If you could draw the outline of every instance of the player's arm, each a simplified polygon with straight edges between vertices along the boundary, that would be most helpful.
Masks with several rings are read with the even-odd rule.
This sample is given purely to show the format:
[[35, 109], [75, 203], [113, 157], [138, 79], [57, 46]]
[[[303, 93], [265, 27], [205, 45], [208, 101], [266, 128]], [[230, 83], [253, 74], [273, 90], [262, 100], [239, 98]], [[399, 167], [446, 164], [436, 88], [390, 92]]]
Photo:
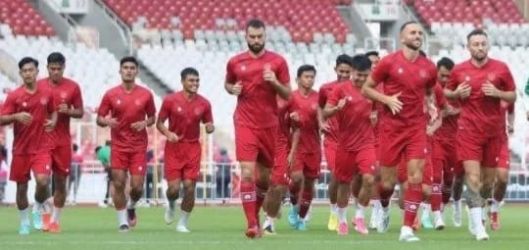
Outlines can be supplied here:
[[21, 112], [17, 113], [11, 114], [0, 115], [0, 125], [7, 125], [11, 124], [15, 122], [19, 122], [26, 125], [30, 123], [32, 118], [32, 117], [29, 113], [25, 112]]
[[346, 99], [344, 98], [342, 99], [340, 99], [338, 103], [335, 105], [328, 103], [325, 106], [325, 107], [322, 112], [322, 116], [326, 119], [331, 117], [338, 113], [338, 112], [342, 110], [346, 103]]
[[156, 122], [156, 127], [160, 133], [161, 133], [168, 138], [166, 139], [170, 142], [177, 142], [180, 138], [173, 132], [171, 132], [165, 124], [166, 121], [169, 116], [170, 112], [170, 107], [171, 103], [165, 99], [162, 104], [162, 106], [159, 113], [158, 118]]
[[277, 69], [277, 73], [269, 69], [265, 69], [263, 75], [263, 79], [270, 84], [279, 96], [284, 100], [288, 100], [291, 90], [289, 80], [290, 82], [290, 75], [289, 77], [288, 67], [284, 59]]
[[293, 129], [292, 127], [292, 139], [291, 148], [289, 153], [287, 157], [287, 161], [290, 169], [294, 164], [296, 151], [297, 151], [300, 139], [300, 130], [298, 127], [294, 127]]
[[281, 98], [285, 100], [288, 100], [291, 90], [290, 86], [288, 83], [284, 84], [278, 81], [277, 78], [276, 79], [274, 74], [274, 79], [275, 80], [271, 81], [271, 84], [274, 89]]
[[118, 126], [118, 121], [114, 118], [110, 116], [111, 112], [111, 102], [110, 102], [108, 94], [105, 94], [98, 109], [97, 113], [96, 124], [101, 127], [109, 127], [113, 128], [117, 126]]
[[54, 130], [57, 123], [58, 115], [57, 111], [54, 111], [50, 114], [49, 119], [46, 120], [44, 125], [47, 132], [53, 131]]
[[365, 84], [362, 87], [362, 94], [372, 100], [380, 102], [387, 106], [391, 110], [393, 114], [399, 113], [402, 109], [403, 104], [398, 98], [401, 94], [400, 92], [396, 94], [391, 96], [381, 93], [375, 88], [377, 84], [370, 74]]
[[206, 133], [210, 134], [214, 132], [215, 128], [213, 122], [213, 118], [211, 105], [208, 101], [207, 104], [204, 114], [203, 112], [202, 122], [204, 123], [205, 127]]
[[432, 136], [438, 128], [439, 129], [442, 125], [442, 118], [439, 117], [432, 122], [432, 123], [427, 126], [427, 131], [426, 131], [428, 136]]

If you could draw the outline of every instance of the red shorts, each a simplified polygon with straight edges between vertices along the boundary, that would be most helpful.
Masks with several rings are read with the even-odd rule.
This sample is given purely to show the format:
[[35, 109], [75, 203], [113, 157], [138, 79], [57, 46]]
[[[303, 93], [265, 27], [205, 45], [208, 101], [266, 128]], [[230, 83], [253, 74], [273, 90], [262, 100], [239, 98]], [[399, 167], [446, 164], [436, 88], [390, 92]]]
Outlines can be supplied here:
[[426, 127], [414, 127], [403, 129], [397, 129], [383, 123], [381, 127], [379, 143], [380, 143], [380, 165], [387, 167], [396, 167], [403, 159], [406, 162], [412, 159], [425, 159], [425, 155], [427, 150], [427, 144]]
[[146, 152], [142, 151], [136, 152], [124, 152], [113, 150], [111, 150], [111, 169], [128, 170], [131, 175], [145, 175], [147, 169], [146, 164]]
[[328, 170], [332, 173], [333, 173], [335, 168], [336, 158], [337, 144], [334, 142], [329, 142], [328, 140], [324, 140], [324, 144], [323, 142], [324, 148], [325, 157], [326, 161]]
[[481, 162], [481, 166], [492, 167], [496, 166], [498, 163], [500, 152], [501, 147], [503, 142], [502, 136], [500, 135], [488, 138], [481, 136], [472, 135], [468, 133], [458, 133], [457, 140], [457, 146], [458, 160], [461, 161], [473, 160]]
[[200, 171], [201, 147], [200, 143], [196, 142], [178, 142], [177, 144], [173, 144], [174, 146], [170, 148], [166, 148], [164, 154], [164, 176], [167, 181], [173, 181], [179, 179], [196, 181], [199, 175]]
[[441, 140], [435, 139], [433, 142], [432, 157], [432, 161], [434, 168], [438, 169], [442, 169], [444, 176], [451, 178], [455, 174], [458, 176], [464, 176], [464, 170], [460, 161], [457, 160], [456, 141], [454, 140]]
[[64, 177], [69, 176], [70, 169], [72, 162], [72, 149], [71, 145], [66, 145], [64, 146], [58, 146], [51, 150], [51, 155], [52, 165], [51, 163], [53, 173]]
[[373, 146], [369, 148], [365, 148], [357, 151], [352, 151], [338, 150], [336, 156], [336, 162], [335, 175], [336, 179], [340, 182], [351, 182], [354, 176], [359, 174], [363, 175], [368, 174], [374, 175], [376, 170], [376, 152]]
[[277, 133], [277, 128], [273, 127], [264, 129], [258, 129], [241, 126], [235, 126], [236, 152], [236, 157], [239, 162], [258, 162], [263, 164], [267, 167], [272, 168], [274, 164], [274, 155]]
[[[497, 164], [493, 167], [497, 168], [506, 169], [508, 170], [510, 167], [510, 154], [509, 147], [508, 138], [505, 136], [502, 141], [500, 148], [500, 150]], [[486, 165], [485, 167], [491, 167], [487, 165]]]
[[[423, 179], [422, 184], [428, 185], [432, 185], [433, 183], [433, 168], [432, 161], [427, 159], [426, 158], [423, 170]], [[406, 182], [407, 180], [408, 175], [407, 168], [407, 161], [402, 161], [398, 166], [398, 180], [401, 184]]]
[[305, 153], [297, 152], [295, 158], [294, 163], [291, 169], [291, 173], [292, 172], [302, 171], [304, 176], [308, 178], [319, 178], [320, 171], [321, 167], [321, 152]]
[[288, 142], [283, 142], [279, 141], [276, 145], [275, 158], [271, 176], [271, 183], [274, 185], [282, 185], [289, 186], [288, 165], [287, 159], [289, 151], [288, 146]]
[[51, 171], [51, 156], [47, 153], [38, 153], [40, 154], [20, 155], [13, 155], [12, 164], [11, 162], [10, 180], [19, 183], [27, 183], [31, 178], [31, 170], [34, 174], [45, 175], [50, 175]]

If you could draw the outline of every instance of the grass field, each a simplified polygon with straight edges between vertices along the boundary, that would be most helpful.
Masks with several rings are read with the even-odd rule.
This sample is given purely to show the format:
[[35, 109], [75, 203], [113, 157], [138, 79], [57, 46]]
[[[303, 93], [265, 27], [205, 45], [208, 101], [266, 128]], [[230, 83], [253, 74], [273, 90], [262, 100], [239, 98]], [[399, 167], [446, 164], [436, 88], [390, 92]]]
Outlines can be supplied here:
[[163, 221], [163, 208], [142, 208], [138, 210], [138, 225], [134, 230], [124, 234], [117, 232], [115, 211], [111, 209], [67, 207], [62, 217], [62, 233], [53, 235], [33, 231], [31, 235], [22, 237], [17, 234], [18, 222], [18, 213], [14, 207], [0, 207], [0, 250], [21, 249], [83, 250], [126, 249], [215, 249], [220, 250], [229, 249], [274, 250], [287, 249], [291, 250], [300, 249], [306, 250], [313, 249], [373, 249], [381, 250], [440, 249], [444, 250], [475, 249], [482, 250], [529, 249], [529, 206], [521, 205], [509, 205], [502, 209], [502, 229], [497, 232], [490, 232], [491, 239], [486, 242], [477, 242], [471, 238], [465, 225], [460, 228], [452, 228], [450, 218], [445, 218], [448, 226], [444, 231], [422, 230], [418, 233], [423, 241], [415, 243], [402, 243], [397, 241], [400, 222], [400, 213], [395, 206], [390, 231], [384, 235], [372, 232], [367, 236], [360, 236], [352, 232], [347, 237], [340, 237], [326, 229], [328, 210], [326, 206], [317, 207], [313, 209], [308, 231], [304, 232], [292, 231], [284, 217], [277, 225], [278, 235], [270, 236], [255, 240], [248, 240], [243, 235], [244, 226], [242, 211], [240, 207], [197, 207], [192, 215], [189, 227], [192, 233], [188, 234], [176, 233], [174, 225], [166, 226]]

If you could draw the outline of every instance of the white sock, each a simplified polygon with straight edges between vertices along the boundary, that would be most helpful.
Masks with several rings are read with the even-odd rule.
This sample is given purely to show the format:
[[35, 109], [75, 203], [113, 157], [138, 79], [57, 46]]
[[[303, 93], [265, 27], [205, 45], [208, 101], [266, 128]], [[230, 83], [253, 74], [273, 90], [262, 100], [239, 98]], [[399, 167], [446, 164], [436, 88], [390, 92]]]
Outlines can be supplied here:
[[127, 210], [125, 209], [120, 209], [122, 210], [117, 210], [117, 212], [118, 222], [119, 226], [124, 225], [128, 225], [127, 212]]
[[40, 212], [42, 207], [43, 207], [43, 204], [36, 201], [35, 202], [33, 206], [32, 212], [35, 213]]
[[428, 203], [421, 203], [422, 211], [422, 217], [429, 217], [431, 209], [431, 205]]
[[382, 207], [379, 199], [374, 199], [373, 201], [372, 199], [373, 208], [376, 209], [380, 209]]
[[168, 204], [170, 209], [173, 210], [175, 209], [175, 205], [176, 201], [174, 200], [170, 201], [172, 200], [168, 200]]
[[472, 224], [473, 224], [476, 231], [480, 228], [483, 228], [482, 220], [482, 216], [483, 210], [481, 207], [473, 207], [475, 208], [470, 208], [470, 219], [472, 220]]
[[359, 204], [357, 204], [355, 214], [355, 219], [362, 218], [364, 218], [364, 215], [365, 207]]
[[270, 225], [273, 229], [274, 227], [275, 218], [271, 217], [267, 215], [266, 218], [265, 224], [268, 225]]
[[342, 208], [338, 207], [337, 209], [337, 213], [339, 220], [340, 223], [347, 223], [347, 207]]
[[136, 205], [137, 201], [132, 201], [134, 200], [130, 199], [127, 204], [127, 209], [135, 209], [136, 207]]
[[499, 212], [500, 202], [495, 199], [492, 199], [492, 204], [490, 206], [490, 211], [491, 213], [495, 213]]
[[434, 211], [433, 214], [435, 220], [436, 220], [440, 218], [442, 218], [442, 216], [441, 211]]
[[58, 207], [56, 207], [54, 206], [51, 217], [51, 222], [54, 223], [54, 222], [57, 223], [59, 222], [61, 211], [62, 209]]
[[179, 222], [179, 225], [187, 226], [188, 220], [190, 213], [185, 211], [181, 210], [181, 214]]
[[330, 207], [330, 212], [334, 214], [337, 214], [337, 210], [339, 209], [336, 203], [332, 204], [331, 202]]
[[29, 207], [26, 208], [22, 210], [19, 210], [19, 212], [20, 220], [21, 224], [24, 224], [29, 225], [30, 224], [29, 217]]
[[454, 200], [453, 205], [455, 212], [461, 212], [462, 204], [461, 205], [461, 200]]

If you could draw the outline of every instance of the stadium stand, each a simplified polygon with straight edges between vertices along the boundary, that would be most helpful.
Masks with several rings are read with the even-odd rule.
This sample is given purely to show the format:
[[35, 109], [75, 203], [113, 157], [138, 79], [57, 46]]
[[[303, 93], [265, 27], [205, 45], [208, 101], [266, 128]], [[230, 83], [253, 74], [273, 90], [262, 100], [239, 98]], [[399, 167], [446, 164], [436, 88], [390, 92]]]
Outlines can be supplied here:
[[15, 35], [20, 35], [37, 36], [41, 35], [51, 37], [55, 35], [55, 31], [29, 3], [25, 0], [0, 0], [0, 23], [4, 23], [11, 26], [12, 30]]

